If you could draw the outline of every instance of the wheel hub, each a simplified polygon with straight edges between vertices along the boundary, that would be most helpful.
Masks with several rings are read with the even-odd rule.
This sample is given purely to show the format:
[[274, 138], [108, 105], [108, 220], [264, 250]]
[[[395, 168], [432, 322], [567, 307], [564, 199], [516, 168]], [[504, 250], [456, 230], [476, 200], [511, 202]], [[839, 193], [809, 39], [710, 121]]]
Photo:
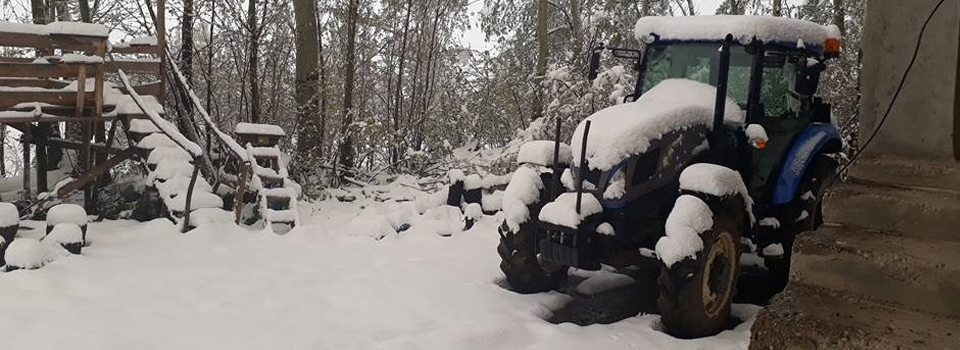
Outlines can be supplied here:
[[705, 313], [710, 317], [717, 317], [731, 297], [737, 262], [735, 245], [729, 232], [722, 232], [709, 248], [707, 258], [705, 262], [702, 283], [702, 297]]

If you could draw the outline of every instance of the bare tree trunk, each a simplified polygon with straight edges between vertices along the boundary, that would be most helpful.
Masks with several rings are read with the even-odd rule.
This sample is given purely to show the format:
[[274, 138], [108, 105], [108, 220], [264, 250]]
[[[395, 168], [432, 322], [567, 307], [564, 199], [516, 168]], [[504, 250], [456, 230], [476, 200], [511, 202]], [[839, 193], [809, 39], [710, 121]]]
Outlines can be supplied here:
[[542, 90], [540, 83], [546, 75], [548, 62], [549, 50], [548, 25], [549, 0], [539, 0], [538, 11], [537, 38], [539, 51], [538, 52], [536, 86], [537, 95], [535, 113], [536, 118], [543, 116], [544, 108], [544, 101], [545, 96], [542, 96]]
[[391, 164], [398, 164], [401, 150], [400, 135], [400, 116], [403, 100], [403, 79], [405, 67], [407, 48], [407, 42], [413, 2], [409, 0], [407, 2], [407, 11], [402, 35], [397, 80], [394, 99], [393, 120], [392, 130], [393, 134], [392, 138], [394, 143], [391, 146]]
[[[294, 8], [296, 32], [295, 36], [296, 58], [296, 94], [298, 135], [297, 139], [296, 158], [302, 166], [302, 170], [313, 163], [315, 150], [322, 141], [322, 135], [318, 135], [318, 125], [319, 119], [317, 102], [318, 94], [318, 58], [319, 48], [316, 7], [314, 0], [294, 0]], [[302, 176], [304, 171], [298, 171]]]
[[772, 16], [778, 17], [782, 17], [782, 0], [773, 0], [772, 9]]
[[570, 8], [571, 24], [571, 34], [573, 45], [573, 55], [575, 64], [583, 63], [583, 57], [581, 57], [583, 41], [581, 5], [581, 0], [571, 0]]
[[693, 2], [693, 0], [687, 0], [688, 14], [686, 15], [693, 16], [697, 15], [696, 12]]
[[342, 181], [344, 177], [352, 175], [355, 160], [354, 139], [352, 132], [353, 117], [356, 64], [356, 45], [357, 23], [359, 15], [359, 0], [349, 0], [346, 15], [346, 41], [344, 83], [343, 118], [341, 128], [341, 134], [343, 138], [339, 151], [340, 157], [340, 164], [342, 168], [340, 175]]
[[211, 103], [213, 99], [212, 87], [213, 75], [212, 70], [214, 58], [214, 47], [213, 45], [214, 39], [216, 12], [216, 1], [211, 1], [211, 20], [209, 30], [209, 38], [207, 44], [207, 48], [206, 91], [206, 109], [209, 113], [211, 110]]
[[81, 21], [88, 23], [92, 23], [92, 15], [91, 10], [89, 6], [88, 0], [78, 0], [79, 4], [78, 8], [79, 10]]
[[181, 70], [184, 74], [188, 83], [193, 86], [193, 66], [194, 44], [193, 36], [194, 10], [194, 0], [183, 0], [183, 11], [181, 27], [181, 39], [180, 62]]
[[641, 0], [640, 6], [641, 5], [640, 15], [641, 17], [645, 17], [650, 16], [650, 1], [652, 0]]
[[323, 36], [322, 27], [319, 15], [319, 10], [315, 19], [317, 24], [317, 36], [319, 63], [319, 81], [320, 103], [320, 123], [318, 132], [318, 136], [321, 138], [319, 144], [319, 153], [317, 159], [323, 159], [325, 154], [326, 142], [326, 129], [327, 117], [328, 95], [327, 84], [326, 63], [324, 55]]
[[845, 21], [846, 13], [844, 4], [844, 0], [833, 0], [833, 24], [838, 27], [842, 35], [846, 35], [846, 30]]
[[260, 27], [258, 26], [256, 0], [249, 0], [248, 5], [248, 21], [247, 25], [250, 35], [250, 39], [248, 54], [248, 74], [250, 85], [250, 121], [256, 123], [260, 123], [260, 90], [258, 73], [259, 59], [259, 51]]

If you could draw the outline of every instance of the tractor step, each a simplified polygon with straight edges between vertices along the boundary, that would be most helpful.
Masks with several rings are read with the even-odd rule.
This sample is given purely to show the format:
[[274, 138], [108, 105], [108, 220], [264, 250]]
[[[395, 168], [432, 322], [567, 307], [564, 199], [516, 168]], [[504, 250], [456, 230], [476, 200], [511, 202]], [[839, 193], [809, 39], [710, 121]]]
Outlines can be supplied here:
[[850, 349], [868, 350], [919, 349], [953, 349], [960, 343], [960, 320], [880, 304], [854, 296], [836, 292], [799, 282], [791, 281], [786, 290], [775, 298], [772, 304], [759, 313], [751, 330], [750, 350], [784, 349]]
[[859, 227], [881, 231], [894, 232], [898, 235], [915, 238], [925, 238], [948, 241], [960, 242], [960, 234], [957, 230], [960, 225], [960, 192], [934, 188], [922, 188], [871, 182], [858, 179], [851, 179], [846, 182], [835, 184], [825, 198], [823, 214], [826, 222], [839, 222], [850, 227]]
[[804, 233], [795, 242], [792, 264], [791, 281], [801, 283], [851, 295], [883, 305], [951, 317], [960, 317], [960, 259], [960, 242], [953, 242], [895, 236], [866, 230], [837, 227], [824, 227], [816, 231]]

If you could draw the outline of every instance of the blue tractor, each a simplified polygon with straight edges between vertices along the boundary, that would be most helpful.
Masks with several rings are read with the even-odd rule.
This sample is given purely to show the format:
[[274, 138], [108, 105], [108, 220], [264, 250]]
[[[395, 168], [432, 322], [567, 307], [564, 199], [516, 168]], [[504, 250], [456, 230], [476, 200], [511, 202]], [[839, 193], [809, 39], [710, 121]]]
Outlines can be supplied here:
[[641, 49], [598, 47], [591, 54], [589, 78], [597, 78], [603, 52], [633, 60], [637, 75], [634, 91], [624, 102], [590, 115], [579, 124], [569, 145], [554, 141], [535, 141], [520, 148], [519, 165], [504, 193], [500, 244], [501, 268], [514, 292], [534, 293], [557, 289], [566, 277], [568, 267], [595, 270], [605, 264], [621, 268], [643, 253], [661, 260], [658, 305], [666, 332], [685, 339], [716, 334], [725, 327], [743, 261], [765, 266], [771, 284], [784, 285], [788, 276], [791, 246], [797, 234], [822, 225], [821, 198], [837, 172], [842, 140], [831, 118], [831, 107], [816, 95], [820, 79], [828, 61], [841, 53], [837, 28], [794, 19], [752, 16], [708, 16], [700, 17], [642, 17], [635, 30]]

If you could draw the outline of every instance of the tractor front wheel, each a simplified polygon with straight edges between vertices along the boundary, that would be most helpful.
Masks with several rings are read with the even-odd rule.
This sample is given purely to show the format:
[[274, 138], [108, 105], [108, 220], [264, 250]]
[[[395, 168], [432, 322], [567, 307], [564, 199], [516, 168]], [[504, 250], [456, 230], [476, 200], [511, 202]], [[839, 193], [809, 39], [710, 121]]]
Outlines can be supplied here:
[[567, 268], [538, 258], [537, 249], [536, 225], [530, 221], [520, 225], [518, 232], [513, 232], [505, 222], [500, 228], [501, 239], [497, 250], [502, 260], [500, 266], [511, 288], [518, 293], [527, 294], [544, 292], [557, 289], [567, 277]]
[[[701, 249], [693, 255], [668, 264], [664, 262], [658, 281], [660, 292], [657, 302], [664, 330], [669, 334], [679, 338], [695, 338], [713, 335], [722, 331], [727, 323], [739, 273], [740, 238], [744, 225], [744, 199], [738, 195], [721, 198], [699, 194], [695, 196], [684, 196], [678, 199], [678, 204], [683, 200], [694, 204], [708, 207], [713, 224], [698, 234], [703, 244]], [[676, 207], [671, 215], [677, 221], [689, 220], [698, 222], [685, 223], [668, 221], [668, 226], [677, 224], [692, 228], [700, 226], [702, 218], [677, 212], [684, 210]]]

